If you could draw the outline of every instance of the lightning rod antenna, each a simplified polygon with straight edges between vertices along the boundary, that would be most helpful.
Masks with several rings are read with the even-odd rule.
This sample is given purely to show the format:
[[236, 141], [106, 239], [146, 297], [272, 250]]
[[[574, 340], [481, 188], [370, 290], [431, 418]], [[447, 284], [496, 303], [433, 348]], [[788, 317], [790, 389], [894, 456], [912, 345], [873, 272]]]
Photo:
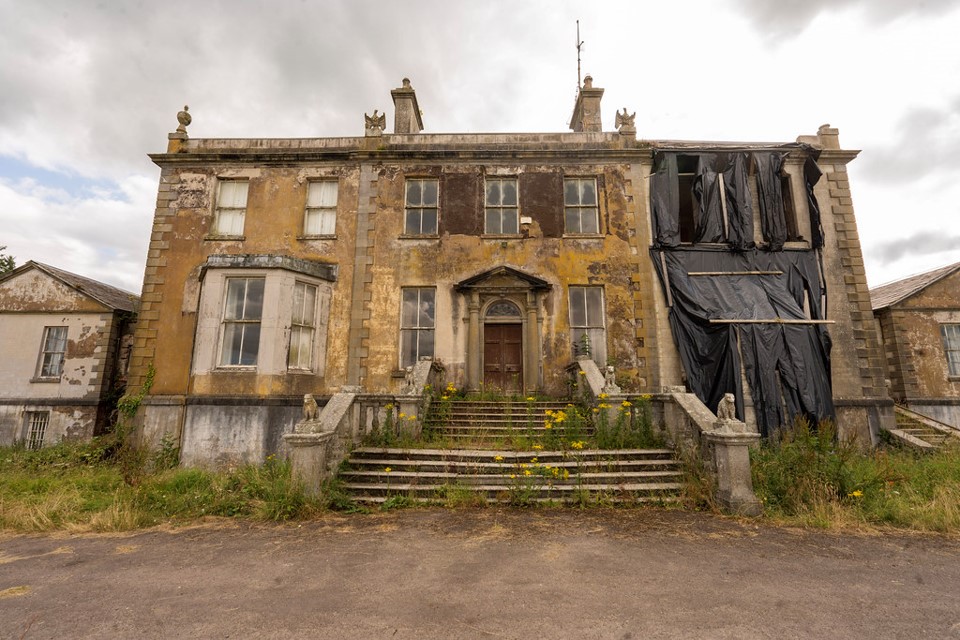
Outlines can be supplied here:
[[581, 49], [584, 42], [580, 40], [579, 23], [579, 19], [576, 22], [576, 32], [577, 66], [577, 71], [578, 77], [577, 84], [577, 88], [579, 92], [581, 85]]

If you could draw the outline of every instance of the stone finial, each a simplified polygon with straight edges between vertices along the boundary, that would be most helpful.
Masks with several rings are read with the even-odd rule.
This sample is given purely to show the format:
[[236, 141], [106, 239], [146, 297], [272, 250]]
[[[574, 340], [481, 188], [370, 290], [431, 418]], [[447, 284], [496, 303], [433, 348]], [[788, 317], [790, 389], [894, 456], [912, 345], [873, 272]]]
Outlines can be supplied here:
[[382, 136], [386, 123], [385, 114], [378, 114], [378, 110], [376, 108], [372, 116], [364, 114], [365, 120], [365, 136]]
[[395, 107], [395, 119], [394, 134], [416, 134], [423, 130], [422, 115], [417, 101], [416, 94], [408, 78], [403, 78], [401, 87], [390, 91]]
[[626, 106], [621, 114], [618, 110], [616, 116], [615, 125], [621, 135], [636, 135], [635, 119], [636, 113], [628, 114]]
[[188, 113], [189, 107], [185, 105], [182, 111], [178, 112], [177, 117], [179, 124], [178, 128], [175, 130], [179, 133], [187, 133], [186, 127], [190, 125], [192, 121], [192, 116]]

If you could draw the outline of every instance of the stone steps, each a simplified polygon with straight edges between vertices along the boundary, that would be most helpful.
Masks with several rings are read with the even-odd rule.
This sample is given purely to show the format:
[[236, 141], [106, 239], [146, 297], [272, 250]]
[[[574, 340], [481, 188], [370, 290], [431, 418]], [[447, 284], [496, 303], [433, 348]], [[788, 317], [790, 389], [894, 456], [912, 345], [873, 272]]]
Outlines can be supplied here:
[[618, 502], [675, 502], [682, 485], [682, 471], [671, 450], [657, 449], [517, 452], [490, 450], [361, 448], [353, 451], [339, 474], [340, 486], [358, 502], [380, 503], [393, 496], [401, 496], [415, 502], [440, 502], [451, 489], [467, 491], [488, 502], [566, 502], [588, 498]]
[[[561, 425], [552, 425], [547, 429], [547, 412], [571, 412], [574, 405], [561, 401], [507, 401], [457, 400], [448, 402], [434, 402], [424, 422], [424, 430], [431, 437], [459, 446], [473, 445], [491, 448], [501, 446], [511, 438], [534, 438], [541, 439], [552, 434], [558, 437], [568, 434]], [[579, 432], [585, 437], [591, 434], [585, 425]]]
[[895, 410], [896, 429], [890, 432], [897, 442], [904, 446], [927, 451], [934, 451], [952, 442], [960, 443], [960, 438], [953, 434], [953, 429], [946, 425], [939, 429], [927, 422], [938, 424], [930, 419], [898, 406]]

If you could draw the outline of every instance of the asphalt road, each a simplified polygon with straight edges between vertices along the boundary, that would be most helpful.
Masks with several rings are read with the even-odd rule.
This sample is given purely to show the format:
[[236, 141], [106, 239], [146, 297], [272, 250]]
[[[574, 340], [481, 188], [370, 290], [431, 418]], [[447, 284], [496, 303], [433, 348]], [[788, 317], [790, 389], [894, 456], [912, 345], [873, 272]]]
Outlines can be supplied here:
[[900, 534], [839, 534], [783, 529], [712, 516], [660, 510], [607, 511], [482, 509], [467, 511], [432, 509], [369, 515], [333, 516], [303, 524], [269, 526], [217, 521], [190, 528], [150, 530], [127, 535], [0, 536], [0, 638], [602, 638], [623, 639], [672, 638], [960, 638], [960, 539]]

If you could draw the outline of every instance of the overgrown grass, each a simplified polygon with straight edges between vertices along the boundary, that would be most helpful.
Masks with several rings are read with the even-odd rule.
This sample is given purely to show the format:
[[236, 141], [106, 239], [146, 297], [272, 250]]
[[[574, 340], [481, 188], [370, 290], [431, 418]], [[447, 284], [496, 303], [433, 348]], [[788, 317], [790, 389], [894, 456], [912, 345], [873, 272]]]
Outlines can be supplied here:
[[88, 444], [63, 444], [35, 451], [15, 447], [0, 449], [0, 528], [21, 531], [76, 530], [121, 531], [168, 522], [174, 523], [191, 521], [207, 516], [241, 517], [255, 520], [276, 521], [306, 518], [326, 510], [350, 508], [351, 504], [332, 484], [318, 497], [307, 496], [292, 480], [288, 463], [270, 458], [262, 465], [246, 465], [219, 472], [181, 468], [163, 468], [169, 461], [169, 453], [162, 450], [139, 476], [136, 485], [126, 483], [123, 463], [117, 460], [108, 441], [97, 440]]
[[883, 448], [863, 455], [854, 444], [838, 442], [831, 424], [822, 424], [816, 430], [801, 422], [778, 442], [764, 444], [752, 453], [752, 467], [754, 488], [764, 507], [765, 515], [779, 521], [826, 528], [865, 525], [887, 525], [923, 531], [960, 533], [960, 451], [956, 447], [932, 454], [922, 455], [903, 450]]

